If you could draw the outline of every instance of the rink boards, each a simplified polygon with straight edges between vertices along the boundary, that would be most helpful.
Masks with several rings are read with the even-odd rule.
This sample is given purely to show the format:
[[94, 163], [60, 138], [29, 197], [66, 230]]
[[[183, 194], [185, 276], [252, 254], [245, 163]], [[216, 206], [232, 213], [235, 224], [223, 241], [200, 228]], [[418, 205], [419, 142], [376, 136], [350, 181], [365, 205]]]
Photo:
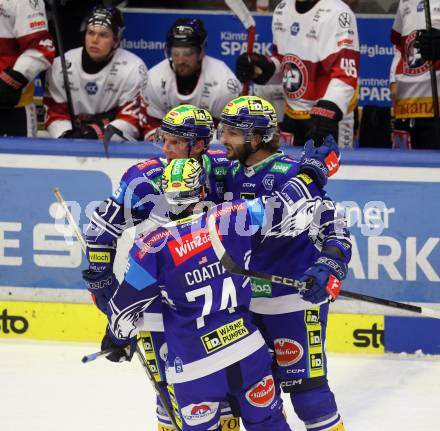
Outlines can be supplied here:
[[[86, 326], [93, 317], [80, 318], [76, 307], [88, 307], [90, 300], [79, 273], [87, 265], [78, 243], [73, 237], [52, 192], [54, 186], [59, 186], [82, 231], [87, 225], [88, 217], [99, 202], [112, 193], [125, 170], [134, 163], [160, 154], [159, 150], [147, 144], [111, 144], [110, 159], [104, 158], [100, 142], [9, 139], [0, 138], [0, 285], [0, 335], [52, 339], [71, 339], [92, 336], [95, 325]], [[359, 150], [342, 152], [343, 165], [327, 188], [332, 197], [346, 213], [353, 239], [353, 256], [344, 289], [397, 301], [424, 305], [440, 310], [440, 227], [438, 220], [440, 205], [438, 194], [440, 178], [440, 154], [426, 151]], [[413, 318], [394, 310], [354, 301], [340, 299], [332, 306], [334, 312], [356, 314], [349, 318], [332, 315], [331, 325], [337, 325], [336, 333], [344, 335], [329, 341], [329, 349], [339, 351], [414, 351], [420, 349], [428, 353], [440, 353], [440, 332], [434, 319]], [[23, 334], [5, 333], [4, 312], [29, 319], [29, 326]], [[121, 242], [121, 250], [117, 257], [116, 274], [121, 279], [125, 266], [125, 258], [134, 232], [128, 232]], [[41, 312], [36, 314], [28, 302], [49, 315], [54, 314], [53, 321], [43, 321]], [[383, 327], [386, 332], [384, 344], [377, 341]], [[56, 322], [63, 322], [58, 332], [53, 328]], [[79, 326], [77, 336], [72, 321], [87, 328]], [[12, 307], [11, 303], [2, 301], [25, 301]], [[298, 155], [297, 150], [287, 150]]]
[[[327, 350], [331, 352], [361, 353], [368, 354], [382, 354], [386, 352], [397, 352], [435, 354], [440, 354], [440, 320], [394, 316], [330, 313], [327, 334]], [[0, 338], [16, 338], [40, 340], [91, 342], [100, 343], [104, 333], [107, 321], [104, 315], [93, 304], [69, 304], [11, 301], [0, 302]]]

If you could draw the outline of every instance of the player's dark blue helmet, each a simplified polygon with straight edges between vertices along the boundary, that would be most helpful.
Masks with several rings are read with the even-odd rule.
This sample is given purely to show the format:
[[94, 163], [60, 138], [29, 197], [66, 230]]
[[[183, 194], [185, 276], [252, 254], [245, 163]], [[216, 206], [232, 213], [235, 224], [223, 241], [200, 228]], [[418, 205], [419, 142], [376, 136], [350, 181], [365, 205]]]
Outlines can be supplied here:
[[86, 30], [88, 26], [97, 26], [106, 27], [110, 28], [113, 32], [116, 39], [121, 40], [124, 29], [124, 21], [122, 12], [117, 8], [113, 6], [97, 6], [92, 8], [84, 20], [81, 28], [82, 32]]
[[169, 55], [170, 49], [175, 46], [178, 47], [196, 47], [201, 50], [206, 47], [207, 39], [207, 33], [203, 23], [199, 18], [178, 18], [169, 29], [166, 36], [166, 49]]

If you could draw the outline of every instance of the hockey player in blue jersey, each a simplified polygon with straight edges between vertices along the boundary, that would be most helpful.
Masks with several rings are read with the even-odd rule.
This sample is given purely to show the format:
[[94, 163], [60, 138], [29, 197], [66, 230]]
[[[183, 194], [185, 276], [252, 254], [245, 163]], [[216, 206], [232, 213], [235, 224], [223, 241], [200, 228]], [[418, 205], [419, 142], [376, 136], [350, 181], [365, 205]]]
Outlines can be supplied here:
[[[112, 270], [116, 251], [117, 240], [127, 228], [145, 222], [147, 231], [166, 222], [164, 218], [163, 201], [158, 185], [165, 165], [174, 158], [192, 156], [202, 160], [209, 180], [207, 199], [217, 203], [222, 201], [225, 174], [229, 164], [223, 152], [206, 150], [212, 131], [211, 117], [208, 112], [189, 105], [183, 105], [170, 111], [163, 119], [161, 133], [165, 158], [153, 158], [133, 166], [124, 174], [115, 193], [98, 207], [93, 215], [87, 234], [89, 269], [83, 273], [89, 290], [94, 297], [98, 307], [103, 311], [115, 290], [117, 282]], [[149, 330], [141, 333], [147, 360], [150, 364], [156, 379], [162, 385], [166, 384], [163, 363], [160, 357], [160, 351], [164, 349], [163, 325], [162, 321], [160, 301], [156, 301], [145, 315], [144, 319]], [[238, 419], [231, 416], [229, 407], [223, 406], [224, 429], [234, 431], [239, 429]], [[172, 431], [171, 422], [158, 403], [158, 430], [163, 431]]]
[[[236, 262], [243, 266], [249, 253], [257, 255], [267, 247], [275, 253], [286, 246], [276, 239], [266, 246], [264, 242], [274, 232], [287, 240], [287, 244], [295, 249], [298, 256], [305, 247], [313, 248], [318, 259], [320, 255], [313, 243], [317, 239], [313, 235], [309, 237], [309, 227], [316, 226], [321, 237], [337, 234], [348, 242], [346, 230], [334, 221], [335, 212], [317, 185], [306, 175], [291, 179], [274, 198], [264, 204], [262, 199], [251, 201], [240, 200], [214, 207], [207, 213], [199, 212], [206, 206], [198, 203], [204, 196], [204, 176], [202, 168], [194, 159], [173, 160], [163, 174], [163, 188], [175, 222], [153, 231], [135, 244], [130, 252], [128, 268], [123, 281], [108, 305], [109, 329], [103, 341], [103, 347], [117, 349], [113, 354], [120, 359], [130, 358], [136, 334], [143, 325], [142, 318], [152, 301], [160, 294], [165, 304], [163, 314], [167, 346], [167, 380], [171, 387], [182, 430], [218, 430], [219, 402], [228, 397], [239, 410], [247, 430], [288, 430], [281, 408], [281, 401], [271, 373], [271, 359], [260, 333], [253, 323], [248, 309], [251, 298], [251, 289], [247, 279], [226, 273], [212, 249], [209, 230], [217, 231]], [[330, 266], [321, 270], [321, 275], [339, 280], [340, 274]], [[320, 289], [325, 298], [337, 296], [338, 288], [330, 290], [325, 284]], [[299, 258], [289, 263], [294, 273], [301, 264]], [[292, 230], [301, 229], [301, 240], [291, 238]]]
[[[92, 216], [86, 236], [89, 269], [83, 272], [83, 278], [99, 309], [105, 313], [107, 304], [117, 286], [117, 281], [113, 271], [113, 265], [116, 253], [117, 242], [125, 230], [136, 225], [140, 232], [148, 231], [158, 226], [165, 224], [168, 220], [160, 187], [160, 183], [164, 167], [174, 158], [193, 157], [202, 163], [207, 173], [207, 199], [217, 203], [222, 202], [223, 198], [224, 177], [230, 164], [222, 151], [212, 151], [207, 148], [212, 137], [214, 124], [209, 112], [191, 105], [181, 105], [168, 112], [163, 119], [159, 135], [165, 158], [158, 157], [149, 159], [130, 167], [123, 175], [115, 192], [98, 206]], [[147, 361], [159, 385], [166, 385], [165, 379], [164, 364], [159, 352], [164, 349], [163, 327], [160, 301], [156, 301], [144, 317], [147, 330], [141, 333]], [[225, 430], [235, 431], [239, 430], [239, 419], [231, 416], [229, 407], [223, 406], [223, 420], [225, 424]], [[174, 430], [166, 413], [158, 401], [158, 431], [170, 431]]]
[[[338, 411], [334, 396], [327, 383], [327, 365], [325, 347], [328, 305], [323, 287], [328, 281], [326, 275], [330, 267], [337, 268], [340, 273], [340, 279], [344, 278], [347, 271], [346, 263], [350, 256], [349, 241], [337, 234], [323, 236], [319, 225], [312, 224], [309, 228], [309, 234], [316, 237], [315, 244], [322, 251], [319, 259], [316, 248], [305, 246], [300, 253], [286, 243], [281, 256], [274, 256], [270, 247], [271, 241], [280, 241], [278, 231], [270, 232], [266, 241], [267, 246], [251, 259], [251, 264], [256, 266], [263, 272], [296, 278], [313, 279], [315, 283], [310, 290], [301, 294], [297, 292], [288, 292], [284, 286], [256, 279], [252, 281], [253, 295], [251, 306], [255, 321], [262, 332], [269, 346], [274, 352], [274, 374], [283, 391], [289, 393], [295, 412], [310, 431], [343, 431], [344, 426]], [[229, 160], [236, 160], [227, 177], [226, 188], [230, 194], [229, 199], [252, 199], [268, 195], [280, 190], [288, 179], [298, 174], [300, 163], [283, 154], [279, 149], [275, 115], [273, 106], [263, 99], [251, 96], [244, 96], [227, 103], [222, 115], [219, 130], [220, 141], [225, 145]], [[332, 137], [328, 137], [322, 147], [315, 148], [312, 141], [307, 143], [302, 158], [302, 169], [322, 185], [327, 181], [327, 175], [338, 169], [337, 146]], [[291, 240], [301, 245], [301, 232], [292, 231]], [[303, 187], [307, 200], [312, 198]], [[292, 261], [298, 262], [292, 273]], [[329, 210], [334, 205], [328, 200]], [[335, 153], [327, 155], [335, 147]]]

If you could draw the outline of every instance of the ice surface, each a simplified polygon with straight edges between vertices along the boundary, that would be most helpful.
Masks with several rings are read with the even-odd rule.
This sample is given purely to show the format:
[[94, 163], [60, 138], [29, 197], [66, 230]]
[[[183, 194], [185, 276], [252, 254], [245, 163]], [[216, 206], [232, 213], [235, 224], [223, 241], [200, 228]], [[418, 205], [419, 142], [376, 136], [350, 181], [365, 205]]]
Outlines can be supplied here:
[[[118, 431], [122, 430], [139, 431], [155, 431], [155, 396], [141, 366], [135, 358], [131, 363], [113, 364], [102, 358], [88, 364], [81, 364], [81, 357], [100, 349], [94, 344], [74, 344], [50, 342], [30, 342], [1, 340], [0, 345], [0, 431]], [[329, 354], [330, 379], [347, 431], [425, 431], [440, 430], [440, 358], [433, 356], [395, 355], [369, 356]], [[304, 426], [300, 423], [287, 401], [286, 406], [289, 421], [293, 430], [305, 430]]]

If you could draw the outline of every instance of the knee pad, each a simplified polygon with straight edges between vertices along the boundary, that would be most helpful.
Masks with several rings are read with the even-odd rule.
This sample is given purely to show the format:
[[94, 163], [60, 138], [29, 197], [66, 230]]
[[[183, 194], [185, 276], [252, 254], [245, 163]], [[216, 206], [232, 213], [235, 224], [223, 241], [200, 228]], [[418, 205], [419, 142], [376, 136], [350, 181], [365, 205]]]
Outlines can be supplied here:
[[290, 392], [290, 397], [295, 411], [299, 418], [305, 423], [307, 427], [313, 425], [310, 429], [322, 431], [326, 430], [339, 431], [344, 430], [341, 418], [338, 412], [334, 395], [330, 389], [325, 378], [321, 380], [321, 384], [316, 386], [314, 379], [306, 379], [311, 381], [307, 387], [307, 383], [302, 387], [298, 386], [295, 390]]

